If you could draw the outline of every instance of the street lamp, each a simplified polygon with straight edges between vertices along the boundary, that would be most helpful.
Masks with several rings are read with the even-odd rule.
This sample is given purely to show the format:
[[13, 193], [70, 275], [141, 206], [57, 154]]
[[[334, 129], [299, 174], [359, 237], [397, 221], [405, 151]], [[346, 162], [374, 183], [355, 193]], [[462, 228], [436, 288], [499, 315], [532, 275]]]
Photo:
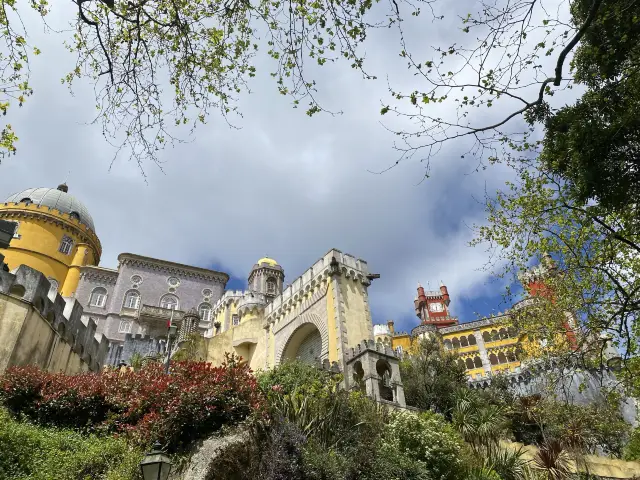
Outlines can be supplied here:
[[170, 459], [163, 451], [160, 443], [156, 441], [151, 452], [147, 453], [140, 464], [142, 475], [144, 480], [167, 480], [172, 466]]

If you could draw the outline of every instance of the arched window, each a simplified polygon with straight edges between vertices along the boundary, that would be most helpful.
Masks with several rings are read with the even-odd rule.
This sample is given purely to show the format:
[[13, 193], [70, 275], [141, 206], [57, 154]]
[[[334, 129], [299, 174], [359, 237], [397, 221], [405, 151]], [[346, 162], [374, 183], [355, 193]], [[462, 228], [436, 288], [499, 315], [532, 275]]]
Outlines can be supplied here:
[[466, 368], [468, 369], [472, 369], [474, 368], [474, 364], [472, 359], [468, 358], [466, 360]]
[[166, 309], [177, 310], [179, 307], [179, 302], [178, 298], [174, 295], [169, 294], [162, 297], [160, 304], [161, 307]]
[[135, 290], [131, 290], [126, 293], [124, 301], [124, 308], [136, 309], [140, 306], [140, 293]]
[[470, 334], [468, 337], [469, 346], [470, 345], [476, 345], [477, 343], [475, 336], [476, 335]]
[[467, 337], [463, 336], [460, 339], [460, 343], [462, 347], [464, 347], [468, 346], [468, 342]]
[[446, 350], [451, 350], [452, 348], [452, 344], [450, 340], [449, 339], [445, 339], [447, 340], [444, 340], [444, 345]]
[[491, 333], [491, 337], [493, 341], [498, 341], [500, 338], [499, 334], [497, 330], [492, 330]]
[[491, 354], [489, 357], [489, 358], [491, 365], [497, 365], [498, 363], [498, 359], [496, 355], [495, 354]]
[[80, 216], [78, 212], [74, 211], [73, 211], [71, 212], [70, 213], [70, 218], [77, 219], [75, 220], [80, 220]]
[[499, 363], [506, 363], [507, 361], [506, 354], [505, 356], [504, 352], [500, 352], [498, 355], [498, 359]]
[[476, 356], [474, 359], [474, 365], [477, 369], [478, 368], [482, 367], [482, 362], [479, 356]]
[[47, 297], [52, 301], [54, 301], [57, 293], [58, 292], [59, 284], [54, 278], [49, 278], [50, 286]]
[[508, 327], [508, 332], [509, 336], [513, 338], [517, 336], [517, 331], [515, 327], [511, 326], [512, 327]]
[[90, 298], [90, 303], [89, 301], [90, 306], [102, 308], [105, 306], [106, 302], [107, 294], [107, 290], [102, 287], [96, 287], [92, 292]]
[[70, 254], [73, 246], [73, 240], [69, 237], [65, 235], [62, 239], [59, 248], [59, 252], [68, 255]]
[[31, 198], [25, 197], [20, 200], [20, 203], [26, 203], [27, 205], [32, 203], [32, 202]]
[[460, 347], [460, 342], [458, 338], [456, 337], [454, 337], [452, 341], [452, 344], [455, 349], [461, 348]]
[[482, 335], [484, 342], [491, 342], [491, 337], [489, 332], [488, 331], [484, 331]]
[[507, 354], [507, 357], [510, 362], [514, 362], [518, 360], [517, 359], [515, 354], [513, 351], [509, 351]]
[[275, 278], [271, 277], [269, 277], [266, 282], [267, 293], [271, 294], [275, 294], [276, 292], [276, 286], [277, 284]]
[[505, 328], [501, 328], [499, 332], [500, 337], [501, 339], [505, 339], [508, 338], [508, 334], [506, 329]]
[[458, 359], [457, 362], [460, 367], [466, 369], [466, 367], [465, 363], [462, 359]]
[[199, 308], [199, 314], [201, 321], [206, 322], [210, 322], [212, 312], [211, 305], [207, 303], [202, 303]]

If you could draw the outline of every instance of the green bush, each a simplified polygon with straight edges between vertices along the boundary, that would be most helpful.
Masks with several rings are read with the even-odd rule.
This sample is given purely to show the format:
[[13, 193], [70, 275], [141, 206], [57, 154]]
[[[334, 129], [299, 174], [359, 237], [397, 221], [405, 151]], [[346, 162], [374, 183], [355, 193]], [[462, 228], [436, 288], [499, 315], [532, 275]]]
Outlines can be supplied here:
[[625, 447], [624, 452], [624, 459], [628, 461], [640, 461], [640, 427], [636, 427], [633, 431], [630, 436], [629, 441]]
[[313, 395], [340, 382], [342, 378], [340, 374], [333, 374], [297, 360], [290, 360], [270, 370], [257, 373], [257, 379], [259, 387], [264, 394], [269, 395], [290, 394], [295, 391], [303, 395]]
[[394, 413], [385, 433], [385, 442], [387, 446], [395, 449], [411, 461], [421, 464], [433, 480], [459, 480], [464, 467], [465, 450], [463, 441], [448, 422], [441, 415], [430, 412], [425, 412], [420, 414], [402, 413]]
[[74, 431], [40, 427], [14, 420], [4, 409], [0, 409], [0, 478], [7, 480], [139, 480], [139, 464], [143, 455], [142, 451], [129, 445], [125, 440], [109, 437], [84, 436]]

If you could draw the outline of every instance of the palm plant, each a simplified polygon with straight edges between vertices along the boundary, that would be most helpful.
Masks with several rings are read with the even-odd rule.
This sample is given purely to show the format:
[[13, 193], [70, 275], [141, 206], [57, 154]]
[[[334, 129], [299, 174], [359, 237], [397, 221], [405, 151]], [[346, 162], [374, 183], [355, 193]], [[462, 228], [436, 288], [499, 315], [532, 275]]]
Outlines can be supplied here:
[[482, 402], [475, 391], [468, 389], [462, 389], [455, 393], [455, 405], [452, 415], [452, 423], [477, 454], [489, 448], [497, 446], [501, 437], [504, 433], [506, 426], [505, 408], [498, 405], [492, 405]]

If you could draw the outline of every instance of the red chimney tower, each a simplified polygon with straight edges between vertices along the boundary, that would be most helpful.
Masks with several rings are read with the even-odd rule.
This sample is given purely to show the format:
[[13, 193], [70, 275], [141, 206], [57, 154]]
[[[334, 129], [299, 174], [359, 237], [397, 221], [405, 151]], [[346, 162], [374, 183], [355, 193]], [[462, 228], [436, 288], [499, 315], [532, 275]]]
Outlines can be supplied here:
[[439, 328], [446, 327], [458, 324], [458, 318], [450, 316], [449, 308], [450, 302], [450, 297], [446, 286], [442, 282], [439, 291], [425, 291], [421, 284], [418, 284], [417, 292], [417, 296], [414, 302], [415, 304], [416, 315], [421, 319], [421, 324], [426, 325], [433, 325]]
[[[545, 281], [548, 278], [557, 274], [557, 267], [551, 256], [546, 252], [542, 257], [541, 262], [538, 266], [533, 268], [525, 273], [520, 279], [523, 285], [531, 297], [541, 297], [549, 299], [553, 302], [553, 292]], [[572, 349], [575, 350], [578, 348], [576, 335], [569, 321], [565, 320], [563, 324], [566, 336]]]

